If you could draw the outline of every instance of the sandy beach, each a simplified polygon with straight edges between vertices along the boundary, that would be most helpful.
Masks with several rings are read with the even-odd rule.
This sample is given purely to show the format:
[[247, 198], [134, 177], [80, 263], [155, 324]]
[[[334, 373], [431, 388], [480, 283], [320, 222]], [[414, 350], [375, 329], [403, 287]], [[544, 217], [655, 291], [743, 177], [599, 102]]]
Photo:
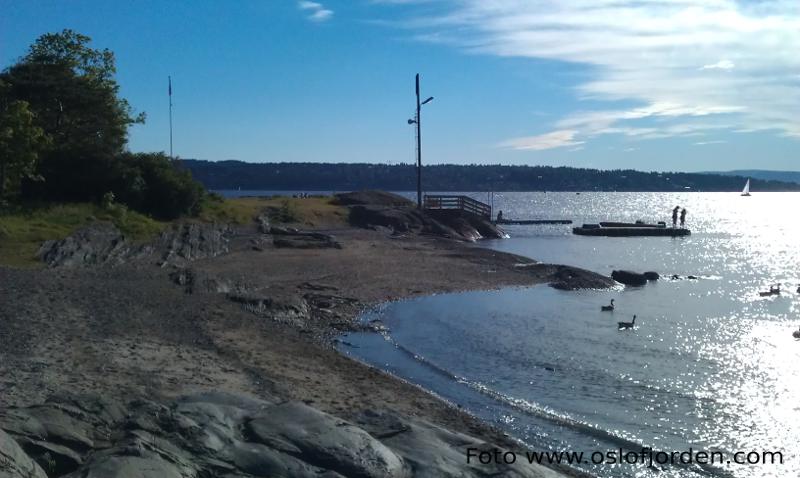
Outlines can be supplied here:
[[274, 246], [254, 224], [227, 230], [226, 253], [209, 258], [165, 264], [146, 257], [114, 265], [24, 270], [0, 267], [0, 408], [32, 406], [55, 394], [95, 394], [119, 400], [143, 397], [166, 400], [186, 394], [214, 390], [255, 397], [302, 402], [324, 412], [356, 423], [365, 411], [388, 410], [509, 447], [516, 446], [505, 435], [417, 387], [339, 354], [332, 345], [341, 331], [358, 329], [358, 313], [378, 303], [426, 294], [570, 281], [595, 285], [609, 279], [577, 269], [535, 263], [529, 259], [440, 238], [344, 226], [320, 231], [334, 236], [340, 247], [303, 248]]

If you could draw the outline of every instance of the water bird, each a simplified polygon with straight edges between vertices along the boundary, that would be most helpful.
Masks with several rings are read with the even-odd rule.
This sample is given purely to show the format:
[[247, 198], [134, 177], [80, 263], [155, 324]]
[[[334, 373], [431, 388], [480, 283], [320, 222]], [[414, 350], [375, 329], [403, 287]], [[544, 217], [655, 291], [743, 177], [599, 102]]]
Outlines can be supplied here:
[[796, 339], [800, 339], [800, 328], [792, 333], [792, 336]]
[[614, 299], [611, 299], [610, 304], [610, 305], [601, 306], [601, 311], [613, 311], [615, 306], [614, 305]]
[[618, 322], [618, 330], [633, 329], [635, 324], [635, 321], [637, 317], [635, 314], [631, 322]]

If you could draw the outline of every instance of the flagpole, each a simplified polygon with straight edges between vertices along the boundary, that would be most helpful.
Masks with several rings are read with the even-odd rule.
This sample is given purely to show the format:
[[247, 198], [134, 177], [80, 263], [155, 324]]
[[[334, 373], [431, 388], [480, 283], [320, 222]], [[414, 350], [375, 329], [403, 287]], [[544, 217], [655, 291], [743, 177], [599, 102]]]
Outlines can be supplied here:
[[172, 95], [171, 76], [168, 76], [168, 83], [169, 105], [169, 124], [170, 146], [170, 158], [173, 158], [173, 137], [172, 114]]

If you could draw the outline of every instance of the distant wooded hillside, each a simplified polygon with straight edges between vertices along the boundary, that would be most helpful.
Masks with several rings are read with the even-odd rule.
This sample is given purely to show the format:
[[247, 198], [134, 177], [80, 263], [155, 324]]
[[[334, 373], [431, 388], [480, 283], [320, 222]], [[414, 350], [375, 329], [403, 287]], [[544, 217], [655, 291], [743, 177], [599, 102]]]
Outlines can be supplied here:
[[715, 172], [710, 172], [707, 174], [715, 174], [748, 177], [756, 179], [800, 183], [800, 171], [785, 171], [763, 170], [733, 170], [735, 171]]
[[[423, 187], [429, 191], [680, 191], [737, 191], [742, 189], [746, 178], [736, 176], [694, 173], [662, 172], [643, 172], [631, 170], [602, 170], [565, 167], [482, 165], [430, 165], [423, 168]], [[314, 191], [376, 189], [401, 191], [416, 189], [416, 170], [414, 165], [406, 164], [394, 165], [354, 163], [249, 163], [231, 160], [217, 162], [187, 159], [181, 162], [191, 171], [193, 176], [209, 189], [280, 190], [305, 190]], [[752, 179], [751, 191], [800, 191], [800, 184]]]

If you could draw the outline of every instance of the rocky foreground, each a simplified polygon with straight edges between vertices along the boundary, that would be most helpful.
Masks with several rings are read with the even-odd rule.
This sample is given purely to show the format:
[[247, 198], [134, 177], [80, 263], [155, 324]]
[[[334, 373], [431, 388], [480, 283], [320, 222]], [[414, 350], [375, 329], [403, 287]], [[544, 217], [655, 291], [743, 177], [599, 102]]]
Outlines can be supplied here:
[[51, 267], [41, 270], [0, 269], [0, 431], [0, 477], [152, 477], [353, 476], [558, 476], [547, 468], [525, 465], [495, 467], [466, 462], [466, 448], [517, 448], [518, 444], [467, 414], [412, 385], [342, 356], [330, 344], [340, 332], [362, 328], [356, 319], [362, 310], [384, 301], [431, 293], [545, 283], [563, 289], [609, 287], [612, 279], [578, 269], [546, 264], [453, 241], [476, 228], [458, 220], [429, 218], [401, 204], [367, 204], [372, 220], [356, 213], [352, 224], [326, 224], [324, 228], [271, 224], [266, 216], [245, 227], [188, 223], [175, 225], [150, 244], [134, 244], [108, 225], [93, 226], [66, 239], [43, 244], [39, 257]]
[[388, 412], [363, 412], [357, 425], [320, 411], [300, 402], [282, 402], [213, 392], [186, 396], [164, 403], [143, 399], [124, 404], [98, 397], [54, 398], [41, 405], [25, 408], [13, 408], [0, 412], [0, 448], [0, 477], [149, 477], [172, 478], [201, 477], [362, 477], [366, 478], [472, 476], [557, 477], [556, 472], [525, 464], [501, 465], [466, 464], [464, 450], [468, 447], [480, 450], [494, 450], [494, 446], [476, 438], [447, 430], [420, 419], [405, 417]]

